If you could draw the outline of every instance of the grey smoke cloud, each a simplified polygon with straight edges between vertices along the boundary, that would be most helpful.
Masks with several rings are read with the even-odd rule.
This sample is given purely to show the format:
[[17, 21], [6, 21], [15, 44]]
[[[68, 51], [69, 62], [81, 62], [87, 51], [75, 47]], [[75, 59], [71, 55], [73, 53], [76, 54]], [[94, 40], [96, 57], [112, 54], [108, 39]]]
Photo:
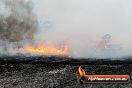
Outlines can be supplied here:
[[33, 7], [31, 2], [30, 1], [18, 0], [2, 0], [0, 3], [1, 3], [0, 20], [0, 31], [1, 29], [0, 35], [0, 39], [6, 41], [16, 42], [17, 41], [24, 40], [33, 39], [34, 34], [37, 29], [37, 20], [36, 16], [32, 11]]
[[[26, 42], [28, 41], [32, 42], [34, 38], [34, 34], [36, 33], [38, 23], [37, 25], [37, 18], [35, 14], [34, 14], [32, 10], [33, 10], [33, 7], [32, 2], [24, 0], [0, 0], [0, 55], [1, 53], [5, 53], [7, 54], [11, 52], [16, 51], [14, 50], [9, 50], [13, 48], [14, 49], [17, 47], [22, 47], [24, 42]], [[20, 44], [20, 42], [23, 42], [23, 43]]]

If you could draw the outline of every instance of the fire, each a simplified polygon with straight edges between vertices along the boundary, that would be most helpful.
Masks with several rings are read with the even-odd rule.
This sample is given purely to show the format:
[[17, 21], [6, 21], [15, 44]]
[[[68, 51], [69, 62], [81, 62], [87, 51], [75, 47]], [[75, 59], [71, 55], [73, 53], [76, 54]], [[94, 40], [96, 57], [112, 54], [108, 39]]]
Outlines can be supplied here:
[[80, 76], [82, 76], [86, 75], [86, 73], [84, 69], [80, 66], [79, 65], [78, 71]]
[[32, 45], [28, 45], [21, 49], [18, 49], [18, 51], [24, 51], [29, 53], [38, 54], [51, 55], [68, 55], [70, 51], [68, 47], [69, 46], [65, 44], [64, 46], [63, 44], [63, 48], [62, 46], [60, 50], [60, 48], [56, 48], [53, 44], [48, 44], [43, 42], [37, 45], [38, 46]]

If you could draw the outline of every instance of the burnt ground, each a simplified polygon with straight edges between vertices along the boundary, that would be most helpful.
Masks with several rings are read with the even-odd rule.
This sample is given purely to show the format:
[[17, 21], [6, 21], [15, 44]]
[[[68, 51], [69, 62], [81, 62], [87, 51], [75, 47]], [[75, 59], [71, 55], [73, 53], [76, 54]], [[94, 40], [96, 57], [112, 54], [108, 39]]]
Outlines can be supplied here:
[[80, 65], [86, 70], [87, 74], [129, 74], [131, 78], [132, 74], [132, 64], [130, 59], [124, 60], [98, 60], [92, 59], [94, 60], [89, 59], [85, 60], [84, 59], [76, 60], [72, 58], [68, 57], [30, 57], [18, 56], [8, 57], [3, 56], [1, 57], [0, 58], [0, 88], [132, 88], [132, 81], [128, 82], [130, 83], [110, 84], [99, 83], [97, 84], [80, 84], [77, 80], [76, 76], [77, 74], [77, 70]]

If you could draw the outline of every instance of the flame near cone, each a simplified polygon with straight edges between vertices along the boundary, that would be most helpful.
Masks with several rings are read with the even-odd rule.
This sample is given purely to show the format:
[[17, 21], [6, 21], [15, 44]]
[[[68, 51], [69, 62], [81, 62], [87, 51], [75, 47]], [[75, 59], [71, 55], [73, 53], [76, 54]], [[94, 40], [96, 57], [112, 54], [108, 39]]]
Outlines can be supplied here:
[[78, 71], [80, 76], [82, 76], [86, 75], [86, 73], [84, 69], [80, 66], [79, 65]]

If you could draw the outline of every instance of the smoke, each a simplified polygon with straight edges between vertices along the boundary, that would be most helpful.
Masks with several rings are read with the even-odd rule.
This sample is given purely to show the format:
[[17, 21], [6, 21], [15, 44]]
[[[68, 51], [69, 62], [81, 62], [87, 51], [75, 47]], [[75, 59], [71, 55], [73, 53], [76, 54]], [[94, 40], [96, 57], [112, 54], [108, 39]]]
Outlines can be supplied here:
[[[36, 37], [37, 40], [43, 40], [43, 39], [50, 42], [57, 42], [62, 40], [66, 40], [69, 44], [71, 50], [74, 51], [79, 52], [71, 55], [79, 57], [84, 57], [89, 58], [87, 57], [107, 58], [111, 58], [124, 57], [131, 56], [132, 50], [131, 46], [132, 44], [132, 40], [130, 37], [132, 34], [132, 24], [131, 26], [132, 20], [132, 14], [131, 10], [132, 6], [131, 5], [132, 1], [130, 0], [125, 0], [127, 1], [121, 0], [70, 0], [54, 0], [56, 1], [50, 0], [32, 0], [35, 4], [35, 11], [38, 17], [38, 20], [41, 20], [41, 25], [44, 21], [44, 24], [40, 28]], [[98, 43], [98, 42], [95, 41], [100, 41], [105, 34], [110, 34], [111, 38], [112, 37], [110, 42], [112, 47], [109, 48], [109, 49], [97, 47]], [[48, 22], [48, 29], [46, 23], [45, 22]]]
[[[33, 12], [33, 3], [31, 1], [21, 0], [0, 0], [0, 42], [1, 42], [0, 44], [1, 48], [0, 46], [1, 53], [7, 53], [5, 54], [9, 53], [10, 50], [8, 50], [12, 48], [10, 47], [17, 47], [22, 46], [22, 41], [23, 43], [29, 41], [31, 42], [33, 39], [37, 29], [37, 18], [35, 14]], [[11, 52], [13, 51], [15, 50], [11, 50]], [[20, 43], [21, 41], [21, 45]]]
[[[32, 0], [32, 2], [28, 0], [1, 0], [0, 3], [0, 39], [2, 42], [1, 44], [2, 48], [6, 45], [7, 43], [13, 42], [17, 42], [18, 46], [23, 45], [23, 43], [28, 42], [28, 43], [46, 41], [54, 44], [62, 41], [66, 41], [69, 46], [70, 50], [72, 51], [71, 56], [78, 57], [83, 57], [90, 58], [94, 57], [99, 58], [111, 58], [124, 57], [131, 56], [132, 50], [131, 46], [132, 44], [132, 40], [130, 37], [132, 34], [132, 29], [131, 31], [132, 25], [131, 26], [132, 18], [131, 5], [132, 1], [130, 0], [104, 0], [66, 0], [60, 1], [62, 0]], [[106, 46], [107, 47], [99, 47], [100, 41], [103, 41], [102, 37], [106, 34], [109, 34], [111, 37], [111, 42], [110, 40]], [[9, 46], [10, 47], [14, 46], [14, 44]], [[6, 41], [6, 44], [5, 43], [2, 41]], [[20, 44], [18, 43], [21, 42]]]

